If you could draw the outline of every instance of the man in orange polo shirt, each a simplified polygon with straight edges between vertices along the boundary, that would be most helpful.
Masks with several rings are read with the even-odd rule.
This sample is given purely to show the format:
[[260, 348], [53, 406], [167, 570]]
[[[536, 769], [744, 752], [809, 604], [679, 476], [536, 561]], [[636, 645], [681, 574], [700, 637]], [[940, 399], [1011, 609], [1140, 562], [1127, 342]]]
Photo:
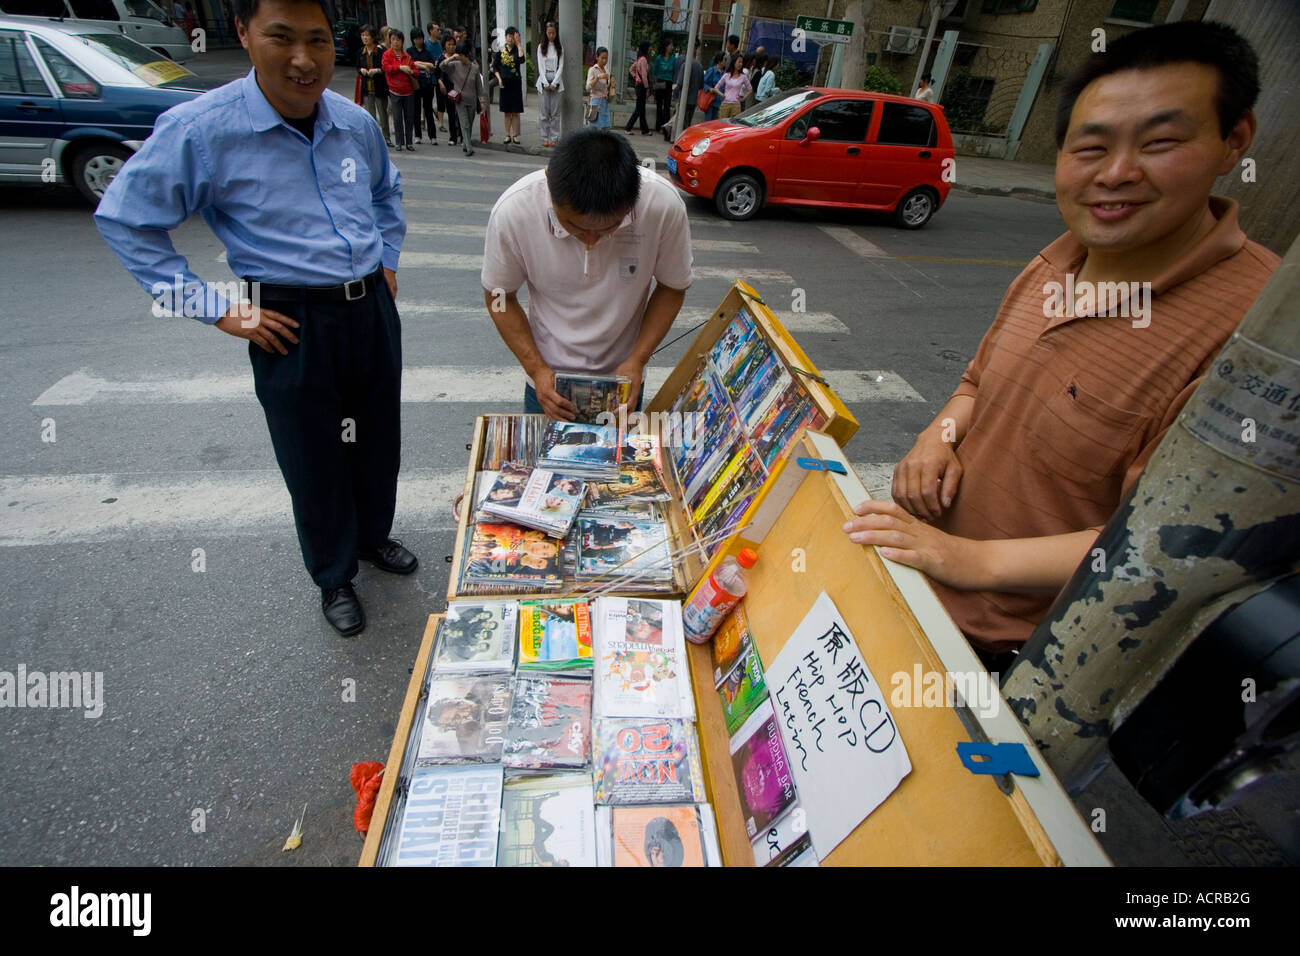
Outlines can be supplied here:
[[1237, 203], [1209, 195], [1216, 177], [1236, 171], [1254, 136], [1259, 65], [1251, 46], [1228, 26], [1203, 22], [1177, 22], [1134, 32], [1088, 60], [1064, 83], [1057, 115], [1056, 200], [1069, 231], [1040, 252], [1008, 289], [994, 323], [949, 401], [893, 473], [892, 502], [865, 501], [844, 528], [856, 542], [880, 546], [882, 556], [925, 571], [947, 609], [990, 670], [1003, 670], [1050, 608], [1220, 350], [1281, 260], [1246, 237], [1237, 223]]

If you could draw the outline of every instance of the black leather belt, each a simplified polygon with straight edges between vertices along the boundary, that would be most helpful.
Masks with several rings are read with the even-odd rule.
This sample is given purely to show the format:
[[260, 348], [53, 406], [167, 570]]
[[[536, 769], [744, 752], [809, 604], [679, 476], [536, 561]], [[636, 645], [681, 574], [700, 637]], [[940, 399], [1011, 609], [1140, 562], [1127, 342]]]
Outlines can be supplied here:
[[352, 280], [340, 285], [322, 287], [318, 286], [294, 286], [276, 285], [263, 282], [257, 283], [261, 300], [287, 300], [311, 302], [348, 302], [361, 300], [381, 283], [386, 282], [382, 264], [375, 272], [362, 278]]

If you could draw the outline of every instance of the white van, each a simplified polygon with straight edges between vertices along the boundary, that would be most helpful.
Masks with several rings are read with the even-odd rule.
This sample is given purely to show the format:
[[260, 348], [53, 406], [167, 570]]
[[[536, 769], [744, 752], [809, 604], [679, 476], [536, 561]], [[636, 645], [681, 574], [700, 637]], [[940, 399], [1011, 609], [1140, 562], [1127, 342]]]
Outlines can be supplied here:
[[0, 0], [0, 11], [10, 16], [27, 16], [77, 21], [109, 27], [175, 61], [181, 62], [192, 57], [191, 39], [171, 15], [151, 0]]

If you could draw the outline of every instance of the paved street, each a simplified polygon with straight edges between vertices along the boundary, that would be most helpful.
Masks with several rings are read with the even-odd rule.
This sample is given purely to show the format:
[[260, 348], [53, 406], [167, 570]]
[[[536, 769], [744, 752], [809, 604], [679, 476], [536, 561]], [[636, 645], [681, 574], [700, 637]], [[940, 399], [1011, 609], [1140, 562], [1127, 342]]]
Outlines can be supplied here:
[[[6, 594], [0, 669], [103, 671], [104, 712], [93, 720], [74, 710], [8, 710], [2, 717], [0, 862], [26, 864], [353, 864], [361, 847], [351, 827], [350, 764], [385, 759], [425, 619], [443, 608], [454, 525], [450, 504], [463, 485], [473, 417], [521, 407], [523, 377], [484, 311], [478, 278], [487, 213], [501, 191], [543, 159], [483, 150], [471, 159], [442, 144], [399, 156], [409, 228], [398, 281], [404, 332], [403, 461], [395, 533], [421, 557], [422, 567], [412, 578], [392, 578], [363, 565], [357, 584], [370, 623], [359, 639], [341, 640], [320, 617], [318, 592], [302, 567], [288, 505], [241, 343], [190, 320], [160, 318], [99, 237], [86, 207], [69, 191], [0, 189], [6, 283], [0, 294], [0, 447], [0, 567]], [[697, 276], [671, 337], [686, 333], [711, 313], [737, 276], [751, 283], [772, 306], [861, 423], [846, 450], [870, 488], [886, 487], [890, 469], [949, 396], [1018, 267], [1063, 229], [1049, 202], [955, 193], [926, 229], [906, 233], [870, 216], [774, 211], [746, 225], [724, 222], [703, 201], [688, 201]], [[175, 233], [176, 245], [205, 279], [230, 279], [221, 246], [196, 219]], [[685, 353], [689, 335], [659, 352], [650, 370], [648, 396]], [[280, 847], [305, 803], [305, 842], [297, 854], [280, 854]], [[791, 313], [792, 296], [806, 293], [806, 312]], [[350, 73], [334, 87], [350, 93]]]

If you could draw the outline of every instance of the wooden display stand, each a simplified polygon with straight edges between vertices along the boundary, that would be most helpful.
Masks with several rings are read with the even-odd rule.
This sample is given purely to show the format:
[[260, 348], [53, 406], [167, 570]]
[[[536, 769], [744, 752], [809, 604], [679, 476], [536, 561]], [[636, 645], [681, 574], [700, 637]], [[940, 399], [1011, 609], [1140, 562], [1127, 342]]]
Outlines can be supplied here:
[[[873, 675], [889, 694], [891, 674], [912, 673], [918, 663], [924, 672], [978, 673], [984, 669], [920, 573], [881, 558], [874, 548], [854, 544], [840, 528], [856, 504], [869, 496], [836, 442], [825, 434], [805, 433], [784, 463], [779, 463], [741, 521], [747, 528], [716, 555], [708, 568], [745, 546], [756, 548], [761, 558], [750, 574], [750, 590], [744, 602], [751, 631], [763, 663], [769, 666], [823, 589], [835, 603]], [[825, 865], [1110, 865], [1095, 838], [1009, 708], [1001, 701], [992, 717], [953, 707], [889, 707], [913, 768], [896, 790], [821, 862]], [[721, 851], [726, 865], [753, 866], [753, 854], [742, 818], [720, 700], [713, 686], [710, 647], [688, 646], [706, 788], [717, 819]], [[1041, 775], [992, 777], [969, 772], [957, 756], [956, 745], [967, 740], [1022, 743]], [[425, 632], [389, 758], [388, 767], [400, 769], [439, 618], [433, 615]], [[360, 865], [374, 865], [396, 780], [385, 776]], [[800, 459], [842, 464], [845, 474], [802, 466]]]
[[[795, 380], [800, 382], [826, 423], [820, 429], [844, 445], [856, 431], [859, 424], [841, 400], [826, 385], [816, 367], [754, 290], [743, 282], [737, 282], [696, 336], [686, 354], [644, 410], [656, 434], [662, 419], [657, 414], [669, 411], [675, 398], [695, 376], [700, 362], [722, 335], [742, 307], [746, 309]], [[473, 507], [461, 504], [447, 592], [448, 601], [473, 596], [459, 591], [459, 581], [465, 556], [466, 533], [473, 518]], [[467, 447], [470, 452], [463, 502], [473, 502], [475, 475], [485, 467], [485, 436], [488, 416], [477, 416], [472, 440]], [[687, 553], [674, 569], [674, 590], [679, 596], [687, 593], [699, 578], [704, 566], [703, 558], [694, 553]], [[692, 539], [688, 519], [679, 507], [671, 507], [666, 510], [674, 542], [679, 546]], [[507, 595], [524, 599], [555, 599], [555, 593]], [[680, 497], [681, 488], [674, 488], [671, 468], [664, 470], [669, 489]]]

